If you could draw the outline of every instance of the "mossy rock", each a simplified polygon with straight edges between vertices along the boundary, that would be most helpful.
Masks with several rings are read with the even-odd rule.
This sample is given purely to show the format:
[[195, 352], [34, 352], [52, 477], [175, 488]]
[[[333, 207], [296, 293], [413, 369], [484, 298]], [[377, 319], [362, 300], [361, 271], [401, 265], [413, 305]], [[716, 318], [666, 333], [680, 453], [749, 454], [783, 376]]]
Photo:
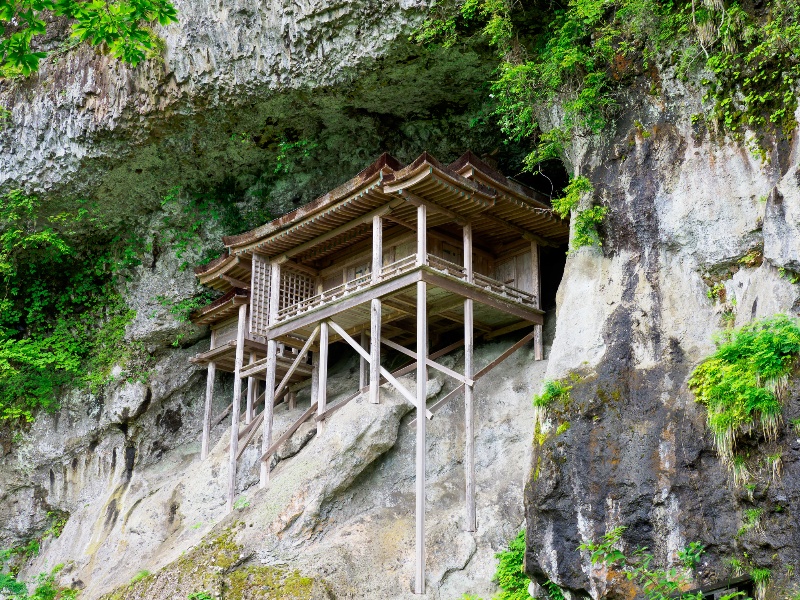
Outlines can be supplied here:
[[243, 566], [251, 558], [235, 540], [236, 529], [234, 525], [217, 537], [204, 541], [174, 562], [157, 572], [141, 577], [105, 596], [100, 600], [170, 600], [188, 598], [191, 593], [204, 592], [218, 600], [314, 600], [331, 598], [324, 582], [303, 575], [299, 571], [269, 566]]

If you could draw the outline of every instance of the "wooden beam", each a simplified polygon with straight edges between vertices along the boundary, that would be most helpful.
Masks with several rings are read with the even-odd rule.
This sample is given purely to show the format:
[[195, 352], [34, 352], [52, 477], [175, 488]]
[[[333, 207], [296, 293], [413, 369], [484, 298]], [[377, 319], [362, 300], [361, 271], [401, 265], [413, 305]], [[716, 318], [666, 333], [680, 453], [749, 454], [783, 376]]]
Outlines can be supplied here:
[[372, 221], [372, 248], [371, 277], [372, 283], [375, 284], [380, 280], [382, 271], [383, 245], [383, 228], [381, 215], [374, 215]]
[[[271, 339], [268, 343], [268, 359], [265, 384], [265, 406], [262, 419], [263, 426], [262, 441], [262, 454], [271, 444], [274, 410], [274, 399], [273, 390], [275, 389], [277, 358], [277, 342]], [[270, 476], [270, 465], [264, 462], [260, 462], [260, 467], [259, 488], [265, 488], [269, 482]]]
[[[377, 404], [380, 400], [380, 346], [381, 324], [382, 311], [381, 302], [378, 298], [373, 298], [371, 302], [370, 320], [371, 330], [371, 340], [370, 355], [368, 360], [370, 367], [370, 390], [369, 399], [370, 403]], [[362, 356], [362, 361], [367, 359]]]
[[207, 459], [209, 448], [212, 411], [213, 393], [215, 380], [216, 367], [216, 363], [212, 361], [208, 366], [206, 391], [201, 446], [201, 460]]
[[311, 406], [307, 409], [295, 423], [270, 446], [265, 451], [260, 458], [261, 463], [267, 462], [280, 446], [288, 440], [297, 430], [301, 425], [312, 417], [317, 409], [316, 403], [312, 402]]
[[530, 322], [526, 321], [520, 321], [510, 325], [491, 331], [483, 336], [483, 340], [490, 340], [518, 330], [523, 328], [530, 327]]
[[[476, 528], [475, 465], [474, 400], [474, 383], [467, 383], [464, 387], [465, 421], [465, 456], [464, 460], [465, 472], [465, 525], [466, 531], [475, 532]], [[473, 344], [474, 340], [473, 321], [473, 300], [468, 298], [464, 300], [464, 336], [465, 344], [464, 367], [464, 377], [468, 380], [472, 378], [473, 366]]]
[[538, 245], [556, 247], [558, 245], [549, 241], [519, 226], [499, 217], [483, 212], [480, 217], [505, 227], [519, 234], [526, 240], [540, 244]]
[[326, 320], [339, 313], [369, 301], [374, 298], [386, 295], [409, 286], [422, 279], [421, 271], [415, 270], [394, 278], [388, 279], [377, 285], [368, 288], [339, 300], [322, 305], [319, 309], [309, 311], [290, 320], [285, 321], [271, 328], [268, 334], [269, 339], [275, 339], [322, 320]]
[[[470, 385], [474, 383], [458, 373], [428, 358], [426, 361], [427, 366], [435, 369], [453, 378], [462, 383], [469, 383]], [[380, 338], [382, 343], [416, 360], [417, 360], [417, 353], [385, 338]]]
[[[463, 325], [465, 322], [464, 317], [451, 311], [441, 311], [435, 315]], [[493, 330], [491, 326], [480, 321], [473, 321], [474, 329], [485, 332], [490, 332]], [[459, 300], [463, 303], [464, 299], [462, 298]]]
[[413, 224], [398, 218], [392, 215], [388, 214], [382, 217], [387, 220], [391, 221], [408, 229], [412, 231], [416, 231], [416, 227]]
[[[485, 367], [476, 373], [472, 379], [476, 382], [479, 380], [521, 347], [531, 341], [534, 336], [534, 332], [532, 331], [504, 352]], [[433, 404], [429, 409], [434, 413], [441, 409], [444, 405], [463, 391], [464, 387], [462, 383], [444, 397]], [[413, 426], [416, 422], [416, 418], [409, 422], [409, 426]]]
[[474, 283], [473, 258], [473, 233], [471, 224], [466, 224], [463, 228], [463, 252], [464, 270], [467, 283]]
[[417, 206], [417, 257], [416, 264], [419, 266], [427, 264], [427, 205], [423, 203]]
[[[245, 416], [245, 424], [250, 424], [253, 417], [253, 407], [255, 388], [257, 381], [254, 377], [248, 377], [247, 380], [248, 385], [247, 392]], [[252, 365], [255, 361], [256, 356], [254, 352], [249, 352], [249, 365]]]
[[[387, 370], [381, 366], [380, 371], [384, 378], [415, 406], [417, 406], [417, 398], [412, 394]], [[362, 356], [369, 358], [364, 349], [360, 347], [346, 331], [333, 321], [329, 319], [328, 323], [342, 338], [346, 342]], [[425, 411], [427, 417], [429, 411]]]
[[533, 323], [543, 323], [542, 311], [535, 308], [527, 308], [519, 304], [507, 301], [495, 296], [476, 286], [467, 284], [463, 282], [451, 279], [432, 270], [422, 269], [422, 279], [430, 284], [462, 296], [471, 298], [477, 302], [529, 321]]
[[244, 359], [244, 344], [248, 305], [244, 304], [239, 307], [239, 314], [236, 345], [234, 392], [232, 404], [231, 436], [229, 462], [229, 474], [227, 504], [227, 512], [231, 513], [233, 509], [233, 504], [236, 488], [236, 471], [240, 408], [241, 401], [242, 381], [239, 375]]
[[424, 206], [430, 210], [444, 215], [456, 222], [458, 225], [463, 226], [468, 223], [468, 219], [464, 216], [414, 194], [406, 190], [401, 190], [397, 192], [406, 200], [417, 207]]
[[251, 289], [250, 283], [239, 280], [234, 278], [227, 275], [220, 275], [219, 278], [231, 284], [235, 288], [239, 288], [248, 290]]
[[[369, 374], [369, 362], [365, 360], [363, 356], [359, 356], [359, 390], [363, 390], [367, 387]], [[369, 338], [366, 331], [362, 331], [360, 341], [362, 348], [367, 348], [369, 343]]]
[[318, 325], [307, 339], [301, 350], [295, 358], [292, 364], [282, 379], [275, 392], [275, 400], [281, 394], [288, 384], [291, 378], [298, 368], [309, 351], [310, 348], [320, 331], [321, 326]]
[[[416, 416], [418, 421], [416, 433], [416, 479], [415, 483], [416, 501], [416, 536], [415, 593], [420, 595], [425, 593], [426, 548], [425, 543], [425, 510], [426, 430], [425, 419], [419, 419], [422, 408], [426, 406], [427, 388], [427, 298], [426, 283], [421, 281], [417, 283], [417, 345], [419, 360], [417, 360], [417, 412]], [[425, 205], [418, 207], [418, 223], [420, 227], [419, 238], [423, 240], [426, 236], [425, 227]]]
[[[356, 219], [348, 222], [324, 234], [297, 246], [286, 252], [283, 256], [284, 260], [299, 254], [305, 251], [336, 237], [358, 226], [371, 222], [374, 216], [382, 216], [391, 212], [394, 208], [402, 203], [402, 201], [395, 200]], [[302, 223], [297, 226], [296, 227], [302, 226]]]
[[[327, 387], [328, 365], [329, 339], [329, 333], [328, 322], [324, 321], [320, 323], [319, 383], [316, 402], [317, 410], [319, 414], [323, 413], [327, 407]], [[317, 422], [317, 433], [320, 434], [323, 429], [323, 422]]]

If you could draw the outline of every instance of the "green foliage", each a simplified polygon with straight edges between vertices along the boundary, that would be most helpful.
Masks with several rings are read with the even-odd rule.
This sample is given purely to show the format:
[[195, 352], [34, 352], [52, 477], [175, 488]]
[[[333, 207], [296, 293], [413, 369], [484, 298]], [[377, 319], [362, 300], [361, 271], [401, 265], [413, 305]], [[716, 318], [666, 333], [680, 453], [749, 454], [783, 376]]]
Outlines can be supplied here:
[[137, 572], [131, 580], [131, 583], [135, 583], [144, 579], [150, 576], [152, 574], [147, 570], [139, 570], [141, 571]]
[[177, 301], [173, 301], [165, 296], [160, 295], [156, 297], [157, 302], [163, 307], [168, 308], [168, 312], [179, 322], [189, 322], [191, 313], [213, 301], [217, 294], [209, 290], [203, 290], [196, 296]]
[[241, 496], [234, 502], [233, 507], [237, 510], [241, 510], [250, 506], [250, 504], [246, 497]]
[[114, 237], [104, 246], [94, 246], [82, 251], [75, 242], [77, 228], [94, 225], [89, 210], [81, 206], [76, 212], [40, 217], [38, 199], [13, 190], [0, 199], [0, 422], [32, 421], [37, 410], [53, 411], [58, 408], [57, 393], [67, 385], [85, 385], [95, 390], [109, 379], [112, 367], [123, 358], [127, 350], [122, 343], [125, 327], [135, 315], [124, 304], [116, 286], [123, 270], [135, 264], [130, 248], [134, 241]]
[[573, 388], [564, 381], [556, 380], [546, 380], [543, 384], [541, 393], [534, 396], [533, 400], [534, 416], [534, 429], [538, 433], [546, 417], [547, 408], [556, 402], [560, 402], [566, 406], [571, 400], [570, 392]]
[[[646, 548], [637, 548], [629, 557], [619, 547], [626, 527], [616, 527], [603, 536], [602, 540], [598, 542], [591, 541], [580, 545], [578, 549], [590, 552], [592, 564], [599, 564], [620, 569], [628, 580], [638, 585], [648, 600], [701, 600], [702, 594], [688, 594], [681, 592], [692, 582], [688, 574], [673, 567], [666, 569], [654, 567], [653, 563], [654, 559], [653, 555], [648, 553]], [[703, 551], [703, 545], [695, 541], [679, 553], [679, 558], [685, 568], [690, 569], [696, 566]]]
[[213, 596], [209, 592], [203, 591], [195, 592], [188, 595], [187, 600], [214, 600]]
[[[792, 0], [776, 0], [757, 10], [732, 1], [694, 3], [683, 0], [572, 0], [562, 3], [521, 3], [510, 0], [443, 0], [437, 3], [422, 27], [411, 38], [419, 43], [452, 45], [465, 38], [477, 38], [497, 49], [499, 61], [495, 79], [490, 84], [490, 111], [510, 140], [535, 139], [535, 148], [525, 161], [527, 169], [536, 170], [542, 161], [563, 156], [566, 145], [577, 136], [597, 134], [610, 124], [618, 108], [619, 91], [636, 75], [648, 74], [652, 80], [651, 93], [659, 94], [658, 70], [674, 68], [681, 79], [691, 79], [705, 88], [705, 113], [692, 116], [692, 123], [705, 122], [737, 135], [745, 128], [761, 131], [787, 132], [796, 126], [793, 117], [797, 102], [794, 89], [800, 79], [800, 7]], [[555, 122], [539, 123], [541, 115], [556, 116]], [[639, 126], [643, 138], [650, 135]]]
[[159, 39], [149, 27], [155, 24], [166, 25], [177, 20], [177, 14], [173, 5], [167, 0], [120, 0], [116, 1], [84, 0], [0, 0], [0, 77], [27, 76], [38, 70], [40, 60], [46, 57], [47, 53], [38, 48], [36, 38], [45, 36], [53, 15], [66, 18], [72, 21], [71, 37], [77, 41], [106, 48], [111, 55], [134, 66], [160, 49]]
[[608, 212], [608, 207], [596, 206], [591, 208], [580, 211], [574, 216], [574, 228], [573, 237], [571, 243], [571, 252], [585, 246], [602, 246], [598, 231], [598, 227], [603, 223]]
[[763, 514], [763, 508], [750, 508], [743, 511], [743, 520], [742, 525], [737, 533], [737, 537], [740, 537], [749, 531], [753, 530], [757, 531], [761, 531], [761, 518]]
[[696, 541], [690, 543], [687, 547], [682, 550], [678, 551], [678, 558], [683, 566], [688, 569], [694, 569], [699, 565], [700, 558], [706, 548], [701, 542]]
[[754, 322], [732, 331], [726, 332], [719, 337], [717, 351], [694, 370], [688, 384], [695, 394], [696, 400], [708, 409], [707, 423], [712, 432], [718, 453], [725, 463], [732, 464], [737, 433], [749, 432], [758, 426], [768, 439], [775, 439], [782, 416], [782, 397], [786, 388], [789, 375], [795, 367], [797, 357], [800, 353], [800, 323], [782, 314], [772, 318]]
[[285, 139], [278, 144], [278, 153], [274, 170], [274, 174], [288, 173], [291, 172], [296, 164], [310, 157], [312, 153], [319, 145], [318, 143], [307, 139], [303, 139], [291, 142]]
[[757, 600], [761, 600], [765, 597], [767, 588], [771, 577], [771, 571], [766, 568], [754, 568], [750, 574], [753, 580], [755, 587], [755, 596]]
[[63, 569], [64, 565], [59, 563], [50, 573], [39, 574], [31, 583], [34, 587], [33, 594], [28, 594], [28, 585], [20, 581], [13, 574], [0, 574], [0, 593], [7, 592], [9, 600], [76, 600], [78, 591], [58, 586], [55, 582], [55, 576]]
[[528, 600], [529, 596], [527, 591], [530, 580], [522, 570], [526, 544], [525, 539], [525, 533], [524, 529], [510, 542], [507, 550], [500, 552], [495, 555], [498, 560], [498, 564], [493, 580], [497, 582], [502, 591], [494, 596], [494, 600]]
[[584, 176], [579, 176], [570, 180], [564, 191], [565, 195], [560, 198], [556, 198], [552, 200], [552, 206], [554, 211], [563, 219], [569, 218], [570, 214], [578, 205], [583, 194], [593, 193], [594, 189], [589, 179]]

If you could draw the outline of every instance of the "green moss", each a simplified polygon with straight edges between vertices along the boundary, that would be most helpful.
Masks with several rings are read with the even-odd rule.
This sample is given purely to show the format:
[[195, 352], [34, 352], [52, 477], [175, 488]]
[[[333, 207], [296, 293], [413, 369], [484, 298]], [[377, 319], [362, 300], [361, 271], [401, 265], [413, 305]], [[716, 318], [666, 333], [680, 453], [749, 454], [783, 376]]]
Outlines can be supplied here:
[[787, 387], [789, 374], [795, 369], [800, 350], [800, 322], [782, 315], [771, 318], [754, 322], [739, 329], [724, 333], [719, 339], [717, 351], [695, 369], [689, 381], [689, 386], [695, 394], [697, 402], [704, 405], [708, 411], [707, 423], [713, 435], [717, 451], [724, 462], [731, 468], [735, 465], [734, 452], [737, 435], [759, 429], [769, 439], [775, 439], [782, 419], [782, 398]]
[[275, 567], [259, 566], [241, 566], [250, 557], [235, 540], [236, 534], [242, 523], [237, 523], [216, 536], [203, 541], [194, 548], [160, 571], [135, 580], [128, 585], [106, 596], [101, 600], [141, 600], [154, 597], [186, 598], [191, 595], [206, 594], [221, 600], [268, 600], [275, 599], [298, 600], [312, 597], [312, 589], [321, 582], [303, 575], [298, 571]]
[[297, 571], [290, 572], [272, 567], [262, 566], [252, 566], [236, 570], [230, 574], [224, 586], [224, 600], [270, 600], [274, 599], [299, 600], [311, 597], [314, 584], [314, 580], [308, 577], [303, 576]]

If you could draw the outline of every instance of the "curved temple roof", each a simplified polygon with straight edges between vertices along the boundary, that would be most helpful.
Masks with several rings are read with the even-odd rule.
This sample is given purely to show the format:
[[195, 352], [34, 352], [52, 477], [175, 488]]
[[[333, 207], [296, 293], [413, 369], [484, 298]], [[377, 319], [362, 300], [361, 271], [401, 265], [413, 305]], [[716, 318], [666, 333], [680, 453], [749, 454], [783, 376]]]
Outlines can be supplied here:
[[253, 230], [237, 235], [222, 237], [227, 249], [226, 254], [194, 270], [202, 284], [224, 291], [249, 283], [250, 255], [254, 251], [270, 256], [291, 256], [300, 261], [318, 259], [370, 236], [372, 216], [391, 214], [391, 221], [416, 226], [416, 207], [421, 203], [429, 205], [428, 227], [471, 224], [475, 237], [484, 237], [500, 244], [524, 238], [545, 245], [556, 245], [568, 242], [569, 224], [555, 215], [542, 196], [534, 190], [509, 179], [469, 151], [447, 167], [425, 152], [406, 167], [386, 152], [352, 179], [315, 200]]

